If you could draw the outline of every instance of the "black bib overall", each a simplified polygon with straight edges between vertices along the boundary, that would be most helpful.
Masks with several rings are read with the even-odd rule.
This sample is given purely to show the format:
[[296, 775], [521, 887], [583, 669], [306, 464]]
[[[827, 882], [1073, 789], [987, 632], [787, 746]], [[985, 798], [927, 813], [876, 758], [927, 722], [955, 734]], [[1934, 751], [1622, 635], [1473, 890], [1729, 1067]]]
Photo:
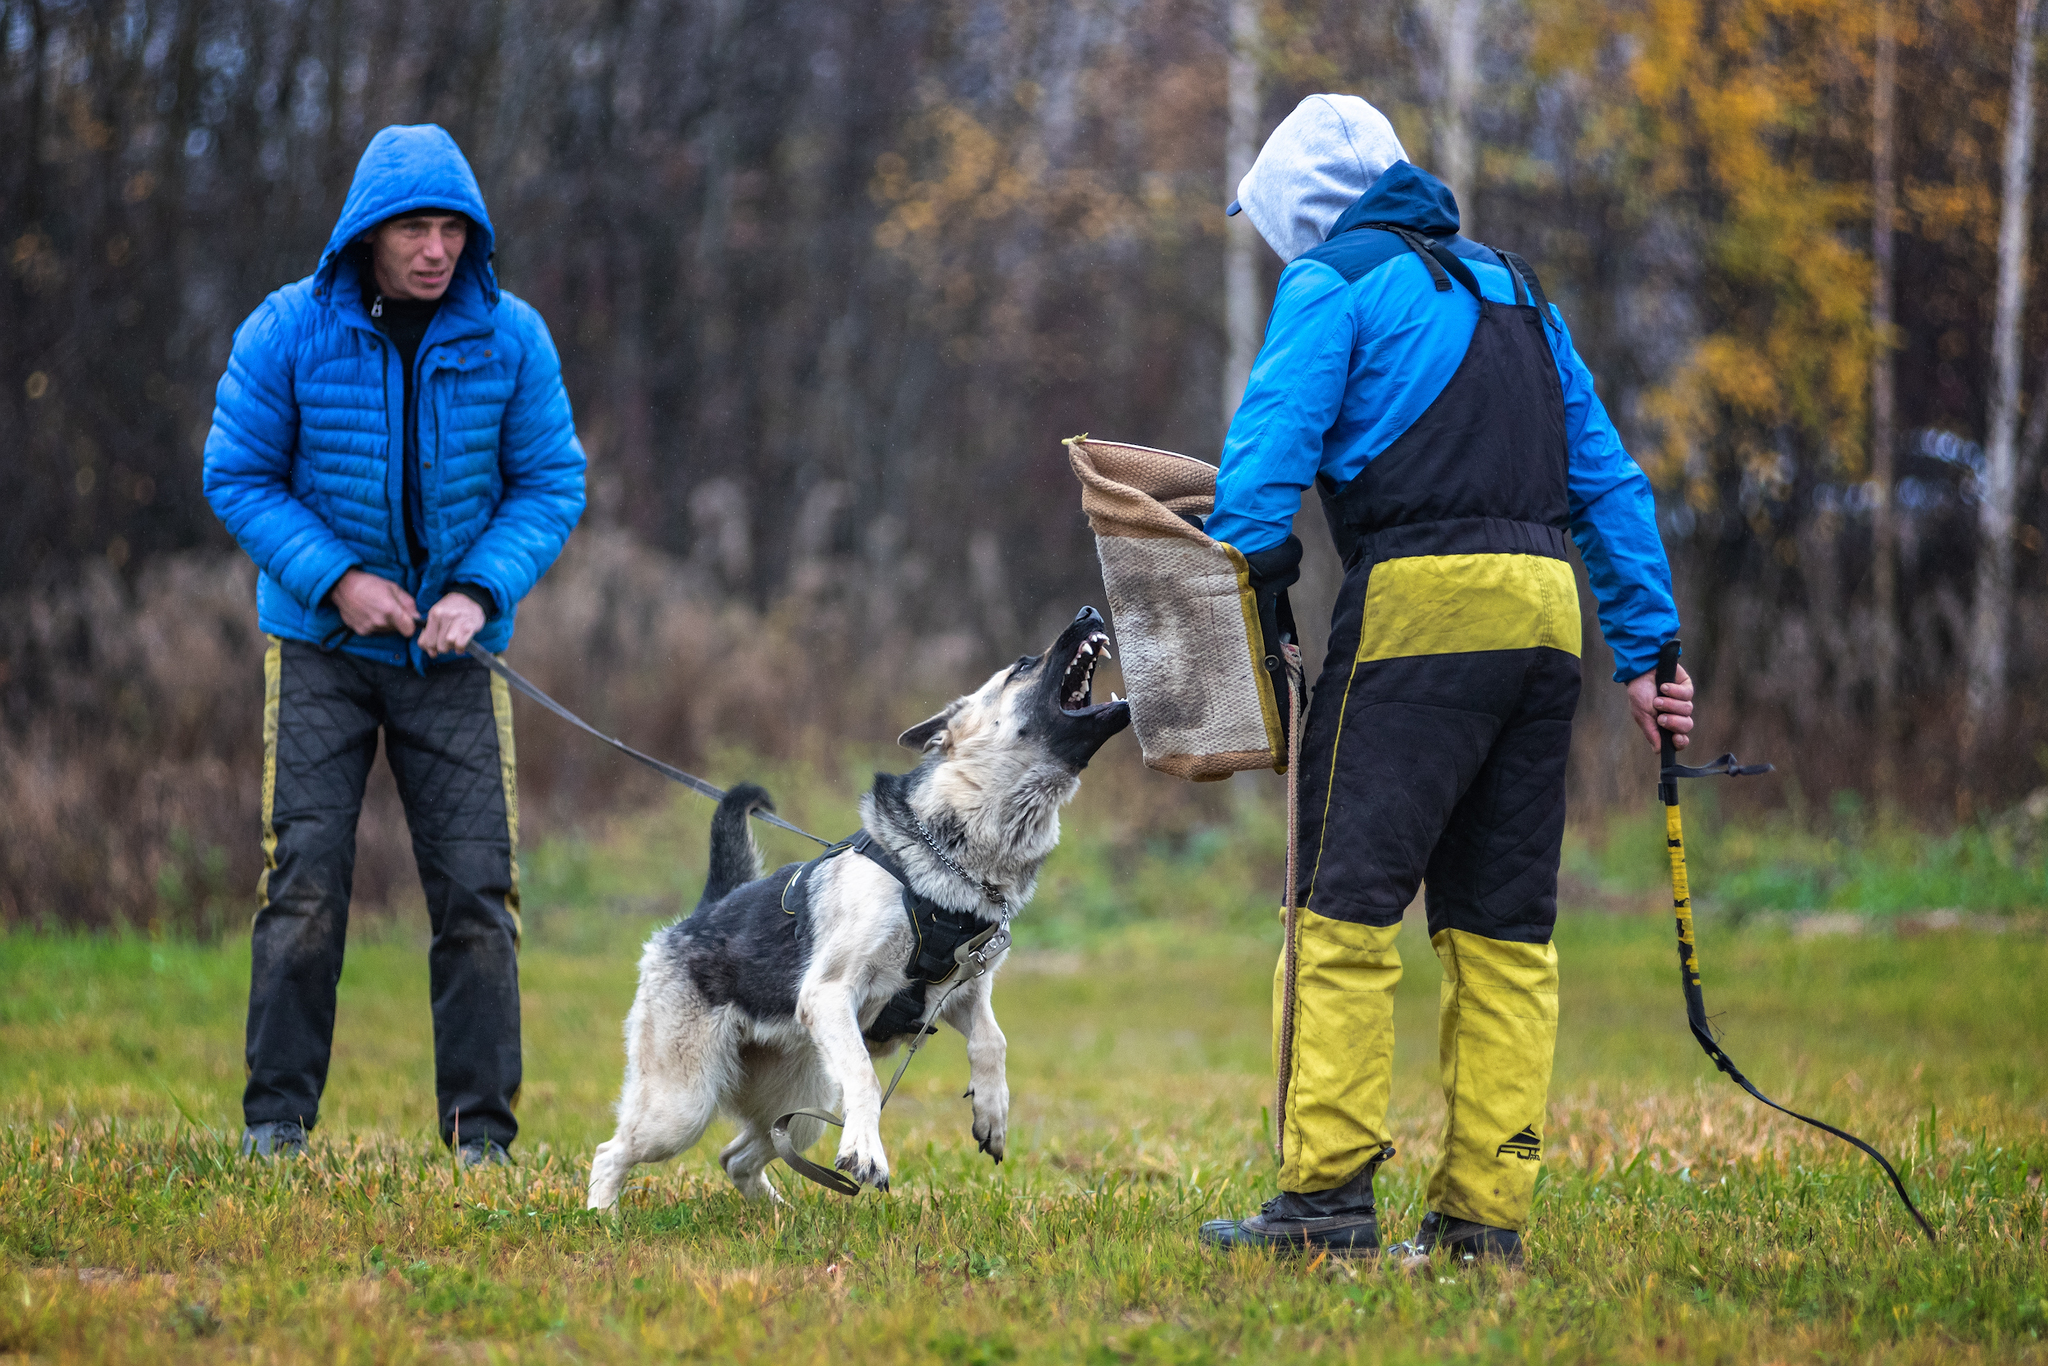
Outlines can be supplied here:
[[1392, 1057], [1391, 992], [1400, 975], [1395, 929], [1426, 879], [1428, 928], [1445, 971], [1440, 1034], [1448, 1115], [1444, 1156], [1429, 1184], [1430, 1209], [1500, 1227], [1520, 1228], [1533, 1190], [1556, 1021], [1555, 955], [1551, 945], [1570, 727], [1579, 689], [1580, 608], [1565, 545], [1568, 452], [1562, 390], [1541, 312], [1514, 267], [1515, 303], [1484, 300], [1467, 265], [1439, 243], [1402, 233], [1438, 281], [1437, 306], [1456, 307], [1451, 281], [1480, 300], [1480, 315], [1460, 368], [1420, 418], [1346, 486], [1321, 490], [1346, 571], [1303, 739], [1296, 1007], [1281, 1186], [1307, 1192], [1339, 1186], [1388, 1140], [1385, 1112]]

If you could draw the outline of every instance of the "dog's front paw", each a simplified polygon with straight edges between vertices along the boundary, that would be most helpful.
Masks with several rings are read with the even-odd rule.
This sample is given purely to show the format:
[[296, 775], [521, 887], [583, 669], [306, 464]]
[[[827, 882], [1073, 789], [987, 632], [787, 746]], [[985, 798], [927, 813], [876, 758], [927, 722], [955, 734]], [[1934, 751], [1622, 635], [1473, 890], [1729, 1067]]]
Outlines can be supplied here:
[[886, 1193], [889, 1189], [890, 1172], [887, 1159], [877, 1136], [871, 1141], [859, 1141], [849, 1135], [835, 1160], [835, 1167], [850, 1176], [859, 1184]]
[[986, 1105], [981, 1096], [975, 1092], [968, 1093], [975, 1098], [975, 1113], [972, 1131], [980, 1149], [1000, 1165], [1005, 1158], [1008, 1099], [1007, 1088], [1003, 1088]]

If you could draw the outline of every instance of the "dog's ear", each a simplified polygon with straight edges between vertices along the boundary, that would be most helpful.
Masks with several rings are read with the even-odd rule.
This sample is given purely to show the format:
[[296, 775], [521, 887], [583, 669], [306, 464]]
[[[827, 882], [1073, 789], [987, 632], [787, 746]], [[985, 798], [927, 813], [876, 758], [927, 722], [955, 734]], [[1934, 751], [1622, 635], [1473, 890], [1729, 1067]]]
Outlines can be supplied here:
[[956, 710], [956, 706], [949, 705], [945, 710], [908, 729], [899, 736], [898, 744], [913, 750], [922, 751], [943, 735], [947, 725]]

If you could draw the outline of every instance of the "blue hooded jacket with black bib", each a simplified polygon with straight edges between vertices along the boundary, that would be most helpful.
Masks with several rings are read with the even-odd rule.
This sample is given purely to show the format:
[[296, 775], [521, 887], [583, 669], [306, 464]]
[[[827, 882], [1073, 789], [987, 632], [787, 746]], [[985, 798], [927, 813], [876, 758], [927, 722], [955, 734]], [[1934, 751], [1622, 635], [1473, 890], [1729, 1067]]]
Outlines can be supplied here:
[[[584, 508], [584, 460], [549, 331], [535, 310], [499, 287], [491, 264], [495, 237], [475, 176], [452, 137], [436, 125], [387, 127], [367, 147], [316, 272], [271, 294], [237, 331], [204, 453], [204, 489], [213, 508], [259, 568], [258, 621], [264, 632], [423, 670], [429, 661], [415, 643], [395, 635], [355, 636], [326, 597], [349, 568], [362, 568], [410, 591], [423, 612], [456, 583], [485, 590], [489, 619], [476, 640], [501, 651], [512, 637], [516, 606], [558, 555]], [[405, 383], [397, 348], [380, 333], [362, 305], [356, 240], [382, 221], [424, 208], [460, 211], [474, 227], [415, 361], [417, 448], [427, 558], [416, 566], [407, 551], [404, 512]]]

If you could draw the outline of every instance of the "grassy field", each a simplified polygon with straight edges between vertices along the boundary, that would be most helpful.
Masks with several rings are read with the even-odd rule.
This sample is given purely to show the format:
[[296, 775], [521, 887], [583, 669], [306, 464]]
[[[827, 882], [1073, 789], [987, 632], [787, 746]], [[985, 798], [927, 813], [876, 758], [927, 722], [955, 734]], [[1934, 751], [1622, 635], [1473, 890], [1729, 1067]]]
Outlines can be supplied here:
[[[1192, 1236], [1201, 1218], [1250, 1210], [1274, 1188], [1268, 1141], [1267, 991], [1277, 932], [1257, 906], [1272, 813], [1250, 804], [1149, 846], [1069, 840], [997, 989], [1016, 1095], [1008, 1163], [992, 1167], [969, 1137], [963, 1050], [948, 1033], [922, 1055], [884, 1118], [896, 1192], [847, 1202], [776, 1170], [788, 1207], [742, 1205], [711, 1161], [723, 1131], [667, 1167], [644, 1169], [612, 1217], [580, 1210], [590, 1149], [608, 1133], [637, 940], [694, 887], [703, 811], [683, 806], [587, 843], [551, 843], [528, 858], [524, 1127], [512, 1169], [457, 1175], [433, 1141], [426, 971], [417, 914], [365, 923], [350, 945], [332, 1075], [311, 1161], [274, 1167], [235, 1158], [247, 944], [0, 937], [0, 1360], [933, 1361], [2048, 1361], [2048, 995], [2040, 930], [1803, 938], [1781, 923], [1705, 926], [1706, 988], [1732, 1054], [1767, 1092], [1851, 1127], [1895, 1157], [1943, 1240], [1927, 1249], [1866, 1159], [1761, 1109], [1715, 1075], [1684, 1031], [1666, 918], [1568, 909], [1560, 929], [1564, 1021], [1526, 1271], [1396, 1276], [1366, 1265], [1205, 1255]], [[1413, 1229], [1442, 1111], [1434, 1076], [1435, 959], [1415, 923], [1404, 930], [1395, 1111], [1400, 1156], [1381, 1176], [1383, 1219], [1395, 1237]], [[1625, 890], [1635, 856], [1580, 846], [1581, 874], [1619, 860]]]

